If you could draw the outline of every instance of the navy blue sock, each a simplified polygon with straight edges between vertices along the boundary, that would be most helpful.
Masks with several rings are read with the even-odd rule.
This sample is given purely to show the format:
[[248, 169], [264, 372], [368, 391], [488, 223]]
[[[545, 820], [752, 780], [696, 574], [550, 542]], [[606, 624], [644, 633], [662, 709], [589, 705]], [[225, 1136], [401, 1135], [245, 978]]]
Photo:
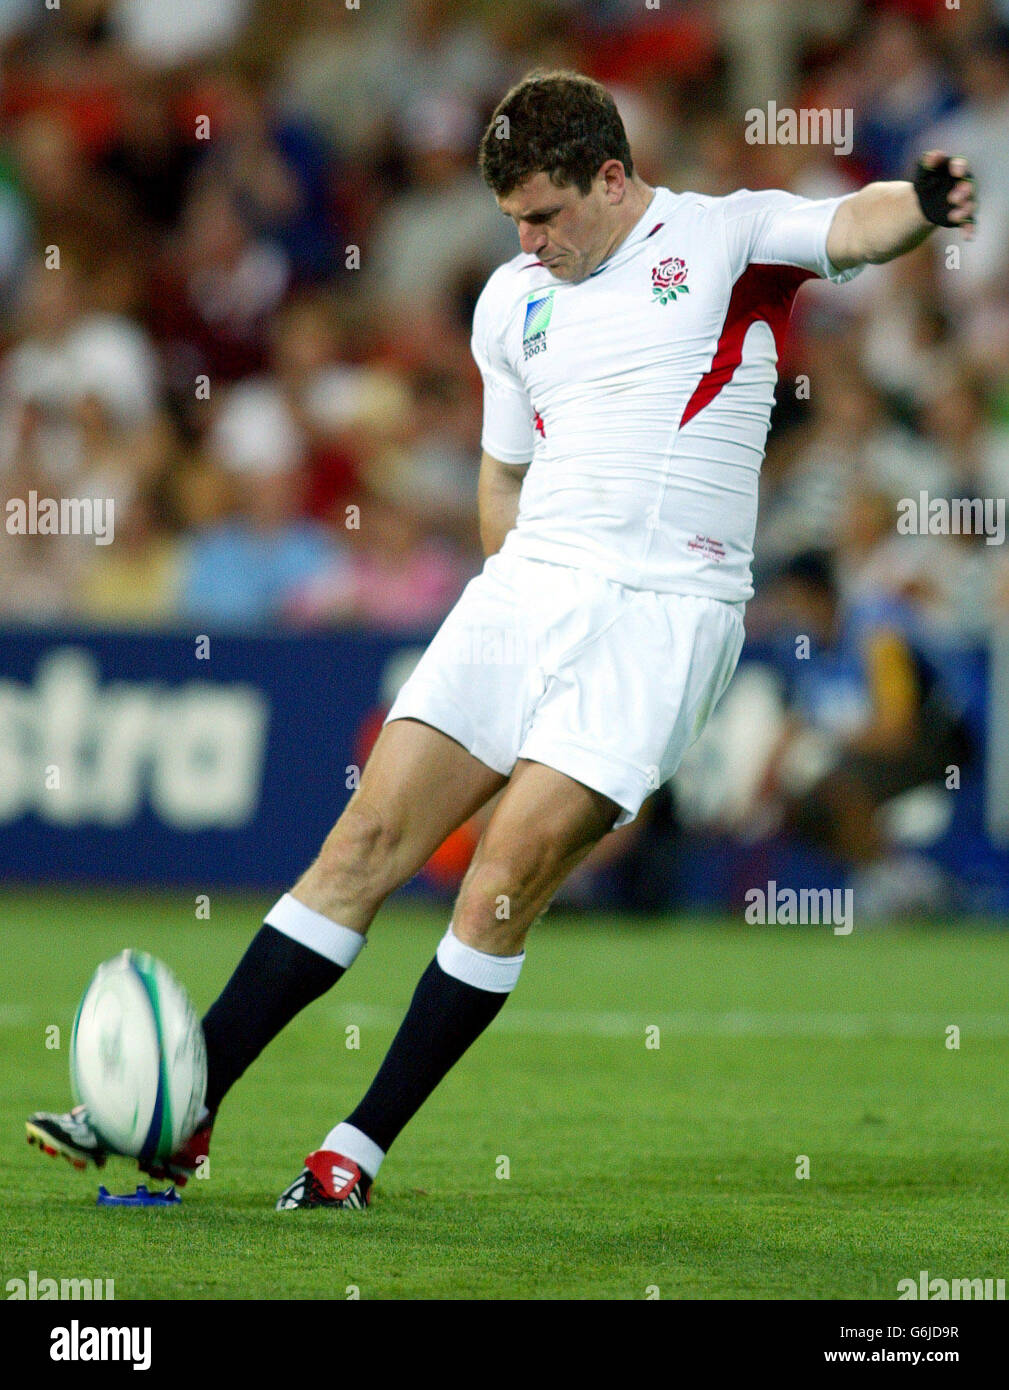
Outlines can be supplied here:
[[345, 969], [269, 925], [264, 925], [254, 938], [222, 992], [202, 1021], [207, 1050], [208, 1082], [206, 1105], [213, 1114], [226, 1093], [268, 1044], [301, 1010], [330, 989], [341, 977]]
[[456, 1062], [494, 1019], [508, 997], [506, 993], [492, 992], [471, 986], [445, 973], [435, 958], [421, 977], [405, 1018], [369, 1090], [346, 1122], [358, 1128], [385, 1151]]

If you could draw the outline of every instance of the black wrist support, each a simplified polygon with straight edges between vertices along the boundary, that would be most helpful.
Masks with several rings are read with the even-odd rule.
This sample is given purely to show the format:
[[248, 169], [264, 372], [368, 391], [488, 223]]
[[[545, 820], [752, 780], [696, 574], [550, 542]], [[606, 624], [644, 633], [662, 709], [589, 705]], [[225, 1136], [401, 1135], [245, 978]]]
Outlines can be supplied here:
[[973, 178], [969, 171], [958, 178], [949, 173], [950, 160], [947, 156], [934, 168], [928, 168], [919, 160], [913, 182], [913, 186], [923, 213], [927, 220], [935, 225], [946, 227], [957, 225], [950, 222], [949, 194], [958, 182]]

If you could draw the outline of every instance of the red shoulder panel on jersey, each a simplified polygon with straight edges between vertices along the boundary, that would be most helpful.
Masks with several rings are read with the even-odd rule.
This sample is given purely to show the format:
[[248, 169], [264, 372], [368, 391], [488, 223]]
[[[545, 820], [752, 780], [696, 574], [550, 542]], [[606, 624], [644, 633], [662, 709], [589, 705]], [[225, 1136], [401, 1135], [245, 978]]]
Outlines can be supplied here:
[[750, 264], [734, 284], [722, 329], [710, 367], [701, 378], [686, 405], [680, 423], [681, 428], [715, 398], [732, 378], [741, 361], [746, 333], [754, 322], [765, 321], [771, 329], [777, 353], [781, 354], [784, 334], [797, 290], [807, 279], [816, 278], [815, 272], [792, 266]]

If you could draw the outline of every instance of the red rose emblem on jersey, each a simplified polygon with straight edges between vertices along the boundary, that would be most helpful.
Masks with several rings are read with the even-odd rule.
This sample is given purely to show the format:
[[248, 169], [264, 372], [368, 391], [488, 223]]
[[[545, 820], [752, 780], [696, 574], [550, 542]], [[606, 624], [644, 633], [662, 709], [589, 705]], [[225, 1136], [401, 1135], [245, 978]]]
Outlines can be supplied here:
[[659, 303], [665, 304], [682, 293], [690, 293], [687, 283], [688, 267], [681, 257], [667, 257], [652, 269], [652, 282], [653, 294]]

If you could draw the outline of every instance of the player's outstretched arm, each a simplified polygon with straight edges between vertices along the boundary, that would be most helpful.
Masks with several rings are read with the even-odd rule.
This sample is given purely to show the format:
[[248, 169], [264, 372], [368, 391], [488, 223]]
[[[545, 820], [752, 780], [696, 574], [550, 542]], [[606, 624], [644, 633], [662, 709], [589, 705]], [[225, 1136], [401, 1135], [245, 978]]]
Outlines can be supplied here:
[[975, 186], [964, 157], [949, 157], [935, 149], [922, 156], [914, 181], [877, 182], [868, 185], [839, 205], [828, 234], [826, 253], [839, 271], [864, 263], [884, 263], [916, 248], [937, 226], [958, 227], [971, 239], [977, 208]]
[[480, 534], [485, 556], [490, 556], [500, 549], [508, 532], [514, 527], [517, 518], [521, 485], [529, 464], [517, 465], [504, 463], [483, 451], [478, 486], [478, 503]]

